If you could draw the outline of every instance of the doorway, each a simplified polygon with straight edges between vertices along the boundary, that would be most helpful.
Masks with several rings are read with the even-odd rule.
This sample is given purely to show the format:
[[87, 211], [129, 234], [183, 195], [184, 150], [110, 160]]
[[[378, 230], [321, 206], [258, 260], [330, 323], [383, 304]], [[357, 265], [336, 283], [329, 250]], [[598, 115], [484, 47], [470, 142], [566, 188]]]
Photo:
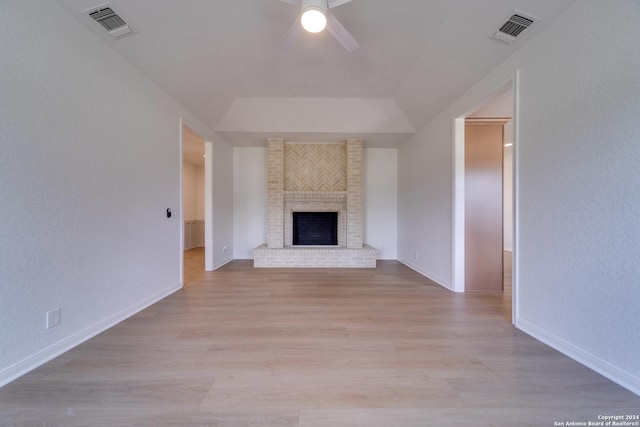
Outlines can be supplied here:
[[[454, 148], [454, 217], [453, 274], [454, 290], [461, 292], [478, 291], [502, 293], [512, 322], [515, 322], [517, 309], [517, 276], [513, 273], [517, 268], [514, 240], [514, 180], [513, 155], [515, 151], [515, 134], [517, 114], [516, 103], [516, 75], [506, 83], [495, 90], [467, 114], [455, 119], [454, 128], [455, 141]], [[494, 287], [488, 286], [484, 289], [473, 283], [479, 273], [470, 263], [470, 254], [477, 254], [489, 245], [493, 270], [490, 274]], [[478, 138], [476, 129], [481, 129], [480, 134], [493, 132], [493, 136], [486, 138], [495, 139], [491, 153], [481, 152], [481, 168], [474, 171], [471, 158], [465, 158], [469, 153], [466, 133], [471, 138]], [[487, 215], [494, 224], [475, 226], [471, 217], [479, 210], [485, 210], [484, 198], [493, 198], [492, 213]], [[479, 180], [499, 182], [497, 189], [485, 190], [478, 186], [478, 181], [470, 181], [474, 172]], [[491, 228], [489, 241], [478, 243], [469, 239], [479, 230], [486, 233]], [[492, 173], [483, 170], [486, 162], [492, 163]], [[481, 269], [487, 266], [487, 261], [480, 260]], [[476, 125], [470, 131], [468, 126], [472, 121]], [[490, 279], [481, 277], [481, 281]], [[495, 128], [491, 131], [487, 131], [491, 127]]]
[[504, 162], [504, 126], [512, 117], [494, 117], [494, 100], [476, 112], [466, 118], [465, 123], [465, 292], [487, 292], [496, 293], [503, 292], [505, 271], [504, 258], [505, 247], [504, 242], [504, 214], [505, 208], [503, 204], [504, 183], [509, 177], [503, 176]]
[[188, 126], [182, 123], [181, 127], [182, 157], [181, 174], [182, 184], [182, 225], [183, 229], [182, 236], [182, 283], [187, 286], [201, 274], [205, 271], [205, 202], [205, 163], [206, 157], [205, 148], [206, 144], [205, 140]]

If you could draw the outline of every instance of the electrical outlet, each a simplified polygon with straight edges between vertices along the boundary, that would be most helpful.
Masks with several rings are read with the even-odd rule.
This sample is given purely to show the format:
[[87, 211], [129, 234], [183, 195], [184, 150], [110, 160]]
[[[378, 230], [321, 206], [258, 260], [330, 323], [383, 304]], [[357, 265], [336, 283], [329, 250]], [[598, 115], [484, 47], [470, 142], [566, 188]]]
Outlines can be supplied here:
[[55, 309], [57, 310], [53, 310], [46, 313], [46, 329], [50, 329], [57, 326], [61, 323], [61, 309]]
[[223, 249], [223, 253], [227, 251], [227, 246], [224, 246]]
[[419, 252], [416, 251], [414, 255], [414, 259], [417, 260], [419, 259]]

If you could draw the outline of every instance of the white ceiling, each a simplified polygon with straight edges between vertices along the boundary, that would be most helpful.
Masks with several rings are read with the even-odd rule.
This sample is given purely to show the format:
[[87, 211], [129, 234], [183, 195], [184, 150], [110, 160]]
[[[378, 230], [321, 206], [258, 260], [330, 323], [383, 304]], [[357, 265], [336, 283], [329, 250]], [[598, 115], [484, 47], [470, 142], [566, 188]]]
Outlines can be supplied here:
[[[102, 0], [56, 0], [66, 9], [143, 73], [169, 93], [206, 124], [234, 145], [264, 145], [267, 137], [316, 141], [363, 137], [367, 146], [394, 147], [425, 124], [576, 0], [356, 0], [333, 9], [333, 13], [360, 43], [361, 48], [349, 55], [329, 33], [305, 34], [288, 50], [279, 49], [279, 43], [299, 13], [298, 8], [277, 0], [109, 0], [110, 4], [138, 33], [114, 41], [95, 23], [82, 14], [84, 10], [106, 3]], [[515, 9], [541, 18], [509, 47], [490, 38]], [[270, 110], [255, 110], [255, 104], [270, 105]], [[343, 124], [332, 124], [338, 111]], [[344, 109], [345, 101], [356, 108]], [[309, 102], [300, 102], [300, 98], [310, 98]], [[273, 120], [274, 111], [281, 113]]]

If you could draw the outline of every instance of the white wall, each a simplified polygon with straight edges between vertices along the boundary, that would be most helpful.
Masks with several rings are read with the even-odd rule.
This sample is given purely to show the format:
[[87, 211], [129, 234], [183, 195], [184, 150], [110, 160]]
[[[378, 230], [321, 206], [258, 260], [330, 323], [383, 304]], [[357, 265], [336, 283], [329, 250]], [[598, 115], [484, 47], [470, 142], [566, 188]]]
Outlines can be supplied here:
[[451, 288], [452, 244], [452, 150], [451, 146], [452, 130], [452, 120], [444, 118], [443, 122], [433, 122], [421, 129], [409, 140], [400, 147], [398, 153], [398, 260], [406, 264], [447, 288]]
[[364, 242], [379, 250], [378, 259], [396, 259], [397, 255], [397, 149], [364, 149]]
[[213, 268], [215, 269], [233, 260], [234, 247], [233, 234], [234, 219], [233, 218], [234, 213], [233, 170], [233, 147], [221, 138], [217, 137], [213, 143], [213, 172], [214, 176], [213, 183], [213, 235], [214, 239], [212, 251], [213, 251]]
[[269, 98], [261, 97], [259, 98], [236, 98], [216, 127], [219, 131], [271, 132], [279, 133], [286, 129], [289, 132], [351, 133], [356, 134], [363, 132], [384, 133], [412, 133], [414, 128], [393, 100], [376, 98]]
[[[439, 253], [414, 264], [448, 285], [451, 279], [451, 225], [446, 216], [451, 207], [452, 145], [452, 119], [469, 111], [519, 70], [519, 112], [514, 164], [517, 171], [516, 258], [517, 326], [640, 394], [640, 328], [635, 301], [640, 301], [640, 264], [636, 261], [640, 248], [640, 183], [638, 142], [640, 138], [640, 79], [636, 78], [640, 65], [640, 55], [638, 51], [640, 3], [632, 0], [616, 0], [613, 4], [596, 0], [585, 0], [577, 2], [555, 21], [503, 63], [399, 149], [399, 256], [406, 259], [420, 246], [438, 247]], [[411, 234], [412, 227], [423, 231]]]
[[197, 201], [198, 197], [197, 193], [198, 167], [190, 162], [183, 162], [183, 217], [184, 221], [191, 221], [197, 219]]
[[[234, 259], [253, 259], [253, 248], [266, 243], [267, 153], [266, 148], [247, 148], [235, 147], [234, 155]], [[380, 252], [380, 259], [395, 259], [397, 243], [396, 220], [397, 192], [397, 149], [370, 149], [364, 148], [365, 177], [364, 190], [365, 215], [365, 242], [379, 249], [385, 248]]]
[[205, 220], [204, 198], [205, 192], [204, 185], [205, 181], [204, 166], [196, 166], [196, 176], [195, 189], [196, 203], [195, 207], [196, 211], [196, 220]]
[[234, 151], [234, 173], [233, 177], [234, 191], [234, 258], [239, 259], [253, 259], [252, 249], [266, 243], [267, 187], [267, 148], [244, 148], [236, 147]]
[[[27, 371], [180, 288], [181, 229], [180, 206], [180, 117], [185, 117], [203, 136], [213, 133], [101, 41], [54, 2], [3, 0], [0, 15], [0, 58], [0, 189], [4, 210], [0, 218], [0, 385]], [[61, 308], [61, 325], [45, 330], [45, 312]], [[168, 207], [176, 214], [170, 219], [164, 214]]]

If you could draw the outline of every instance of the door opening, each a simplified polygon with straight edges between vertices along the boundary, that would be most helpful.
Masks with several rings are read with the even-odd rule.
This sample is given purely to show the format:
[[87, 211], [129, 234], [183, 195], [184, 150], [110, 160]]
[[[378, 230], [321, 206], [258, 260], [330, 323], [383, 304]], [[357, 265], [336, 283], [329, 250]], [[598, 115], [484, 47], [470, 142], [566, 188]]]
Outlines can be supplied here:
[[474, 115], [467, 117], [465, 125], [465, 292], [503, 292], [504, 271], [503, 260], [504, 256], [503, 215], [503, 175], [504, 125], [511, 117], [500, 118], [486, 117], [484, 110], [492, 106], [487, 105]]
[[513, 273], [517, 268], [514, 240], [514, 210], [515, 204], [513, 154], [515, 150], [516, 107], [516, 74], [512, 80], [496, 90], [469, 113], [457, 118], [454, 125], [455, 142], [454, 147], [454, 223], [453, 274], [454, 290], [469, 292], [502, 292], [512, 321], [515, 322], [517, 310], [516, 277]]
[[205, 140], [182, 122], [181, 128], [182, 156], [181, 173], [182, 183], [182, 223], [183, 229], [182, 236], [182, 285], [187, 285], [205, 271], [205, 203]]

